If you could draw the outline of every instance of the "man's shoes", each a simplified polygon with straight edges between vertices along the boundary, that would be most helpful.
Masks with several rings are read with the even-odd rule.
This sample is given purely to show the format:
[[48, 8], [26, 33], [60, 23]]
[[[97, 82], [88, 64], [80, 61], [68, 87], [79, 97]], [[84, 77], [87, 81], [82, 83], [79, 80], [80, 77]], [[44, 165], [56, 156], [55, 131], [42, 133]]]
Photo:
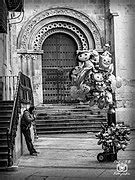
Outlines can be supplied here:
[[32, 152], [31, 154], [30, 152], [30, 155], [35, 156], [37, 156], [37, 153], [36, 152]]
[[41, 152], [38, 152], [35, 150], [32, 152], [35, 153], [39, 154]]
[[40, 152], [35, 151], [35, 153], [40, 154]]

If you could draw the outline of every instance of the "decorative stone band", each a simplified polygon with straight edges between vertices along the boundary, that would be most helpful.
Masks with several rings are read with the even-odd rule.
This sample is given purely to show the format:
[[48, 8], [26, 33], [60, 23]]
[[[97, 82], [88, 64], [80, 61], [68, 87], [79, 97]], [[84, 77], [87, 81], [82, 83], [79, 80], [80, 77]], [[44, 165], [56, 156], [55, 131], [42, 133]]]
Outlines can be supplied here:
[[35, 39], [33, 43], [33, 45], [32, 49], [38, 51], [36, 50], [40, 50], [42, 48], [42, 44], [46, 38], [52, 34], [59, 32], [62, 32], [68, 34], [73, 37], [73, 38], [76, 42], [78, 47], [78, 49], [84, 49], [84, 50], [88, 49], [88, 41], [85, 35], [79, 28], [74, 25], [69, 23], [59, 22], [54, 22], [56, 23], [52, 23], [48, 24], [41, 29], [36, 36]]
[[[98, 49], [102, 49], [102, 42], [100, 32], [96, 24], [92, 21], [85, 15], [84, 14], [72, 9], [62, 7], [56, 8], [54, 8], [43, 11], [33, 17], [23, 26], [18, 38], [17, 48], [26, 50], [27, 49], [32, 49], [36, 50], [41, 48], [41, 46], [43, 39], [47, 37], [49, 32], [50, 34], [55, 32], [55, 26], [59, 29], [64, 29], [66, 33], [69, 32], [74, 38], [78, 36], [78, 40], [76, 39], [79, 48], [80, 48], [79, 41], [80, 38], [83, 49], [91, 48], [89, 43], [91, 43], [91, 41], [90, 37], [92, 37], [94, 44], [95, 47], [92, 47]], [[41, 27], [40, 28], [37, 32], [37, 27]], [[37, 39], [33, 39], [33, 34], [36, 38]], [[62, 19], [62, 23], [61, 24], [60, 19]], [[51, 27], [53, 31], [49, 31], [51, 30]], [[74, 36], [72, 35], [75, 34]]]

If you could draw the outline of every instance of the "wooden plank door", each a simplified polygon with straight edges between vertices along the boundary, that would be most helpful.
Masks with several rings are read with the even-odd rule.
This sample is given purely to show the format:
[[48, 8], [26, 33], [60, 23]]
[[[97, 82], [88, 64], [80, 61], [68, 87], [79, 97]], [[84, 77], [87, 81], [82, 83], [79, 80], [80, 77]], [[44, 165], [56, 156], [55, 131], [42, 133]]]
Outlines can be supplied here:
[[70, 89], [71, 82], [70, 82], [68, 74], [71, 69], [76, 65], [75, 55], [77, 48], [77, 46], [74, 40], [69, 35], [62, 33], [57, 33], [48, 37], [43, 44], [43, 48], [44, 52], [42, 60], [42, 72], [43, 92], [43, 102], [46, 103], [61, 103], [70, 102], [71, 100], [69, 91]]

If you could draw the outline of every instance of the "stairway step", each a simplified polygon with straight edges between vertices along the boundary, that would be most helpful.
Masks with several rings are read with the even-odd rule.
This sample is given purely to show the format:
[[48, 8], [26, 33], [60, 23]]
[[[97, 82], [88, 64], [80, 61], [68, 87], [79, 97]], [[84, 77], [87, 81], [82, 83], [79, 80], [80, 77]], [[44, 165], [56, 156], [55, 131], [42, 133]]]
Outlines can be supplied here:
[[101, 119], [97, 120], [83, 120], [77, 121], [79, 120], [72, 120], [74, 119], [70, 120], [57, 121], [53, 120], [55, 121], [44, 121], [36, 122], [36, 126], [40, 126], [41, 124], [41, 126], [54, 125], [54, 126], [57, 125], [64, 124], [62, 125], [66, 124], [64, 125], [68, 124], [70, 125], [73, 124], [83, 124], [81, 125], [86, 124], [100, 124], [108, 121], [104, 120], [106, 119], [99, 120]]
[[63, 133], [70, 133], [99, 132], [101, 129], [101, 123], [106, 123], [107, 121], [106, 113], [107, 111], [106, 109], [100, 110], [95, 106], [95, 107], [90, 108], [89, 105], [83, 105], [75, 104], [71, 105], [67, 104], [65, 105], [53, 104], [51, 105], [47, 104], [49, 105], [44, 105], [36, 108], [36, 112], [37, 116], [36, 119], [36, 124], [37, 134], [40, 135], [48, 134]]
[[2, 131], [1, 133], [0, 131], [0, 137], [3, 138], [7, 138], [7, 132], [6, 131]]
[[38, 116], [51, 116], [49, 115], [54, 116], [68, 115], [79, 115], [83, 114], [90, 115], [105, 115], [105, 113], [101, 113], [95, 112], [97, 113], [86, 111], [81, 111], [83, 112], [77, 111], [79, 112], [70, 111], [62, 112], [58, 112], [54, 111], [54, 112], [38, 113], [37, 117]]
[[8, 160], [6, 159], [0, 159], [0, 167], [7, 167], [8, 165]]
[[[74, 103], [70, 104], [64, 104], [66, 103], [62, 104], [46, 104], [40, 105], [37, 107], [36, 108], [37, 110], [52, 109], [74, 109], [78, 108], [76, 109], [84, 108], [88, 108], [94, 110], [100, 110], [97, 106], [90, 107], [89, 104], [81, 104], [77, 103], [73, 104]], [[106, 108], [102, 109], [102, 110], [106, 110]]]
[[94, 113], [87, 114], [84, 112], [79, 112], [75, 113], [71, 112], [57, 113], [49, 113], [51, 114], [45, 113], [39, 113], [38, 111], [37, 116], [37, 117], [41, 117], [52, 116], [65, 116], [69, 115], [70, 117], [70, 115], [75, 116], [79, 116], [77, 115], [81, 116], [85, 116], [83, 115], [90, 116], [104, 116], [107, 114], [104, 113], [100, 114], [102, 113], [98, 114], [92, 114]]
[[8, 109], [0, 109], [0, 114], [11, 114], [12, 113], [12, 109], [6, 110]]
[[[78, 109], [80, 108], [75, 109], [71, 108], [72, 109], [67, 108], [69, 109], [63, 109], [57, 108], [59, 109], [48, 109], [43, 111], [47, 113], [49, 112], [53, 113], [51, 112], [70, 112], [68, 111], [73, 112], [80, 112], [78, 111], [83, 112], [81, 111], [86, 112], [88, 111], [89, 112], [101, 112], [99, 111], [92, 110], [88, 108], [81, 109], [83, 108]], [[38, 112], [40, 112], [39, 110]], [[42, 111], [41, 110], [41, 112], [42, 112]]]
[[51, 118], [53, 117], [44, 118], [36, 119], [36, 123], [41, 122], [41, 121], [44, 122], [52, 122], [56, 121], [54, 122], [68, 121], [95, 121], [102, 120], [106, 120], [106, 117], [96, 117], [98, 116], [92, 117], [94, 116], [90, 117], [92, 116], [87, 117], [83, 116], [85, 117], [81, 116], [83, 117], [76, 117], [72, 116], [74, 117], [70, 117], [66, 116], [68, 117], [64, 116], [66, 117], [59, 117], [61, 118], [55, 117]]
[[0, 159], [8, 159], [8, 152], [0, 152]]
[[[86, 121], [83, 122], [79, 121], [81, 122], [75, 121], [71, 122], [65, 121], [67, 122], [58, 122], [56, 123], [52, 122], [54, 123], [50, 122], [44, 123], [45, 122], [38, 123], [37, 122], [36, 127], [45, 126], [65, 126], [70, 125], [68, 126], [75, 125], [83, 125], [81, 126], [88, 125], [92, 125], [92, 124], [96, 125], [99, 124], [97, 125], [102, 124], [100, 123], [104, 121], [97, 121], [99, 122], [95, 121], [94, 122]], [[106, 123], [106, 121], [103, 122]]]
[[6, 105], [8, 104], [0, 104], [0, 110], [12, 110], [13, 109], [13, 105], [12, 104]]
[[51, 130], [49, 131], [56, 129], [58, 130], [63, 129], [79, 129], [86, 128], [84, 129], [97, 128], [101, 128], [101, 125], [99, 124], [95, 125], [97, 124], [92, 124], [94, 125], [87, 125], [89, 126], [84, 125], [78, 126], [80, 125], [76, 126], [78, 125], [66, 126], [61, 126], [53, 127], [55, 126], [51, 127], [45, 127], [47, 126], [42, 127], [44, 126], [38, 127], [36, 128], [38, 132], [39, 129], [40, 131], [43, 130]]
[[56, 130], [52, 131], [39, 131], [37, 134], [40, 136], [47, 134], [55, 134], [70, 133], [82, 133], [95, 132], [96, 133], [100, 131], [102, 129], [98, 128], [91, 128], [89, 129], [78, 129], [74, 130], [68, 129], [69, 130], [64, 130], [54, 131]]
[[2, 127], [1, 125], [0, 130], [1, 132], [5, 131], [6, 132], [8, 127], [4, 127], [6, 126]]
[[0, 104], [8, 104], [6, 105], [11, 104], [13, 105], [14, 101], [10, 100], [7, 101], [3, 100], [5, 101], [0, 101]]
[[107, 116], [103, 115], [98, 115], [88, 114], [90, 115], [86, 114], [81, 114], [83, 113], [79, 114], [69, 114], [65, 115], [59, 114], [58, 116], [58, 114], [44, 115], [39, 115], [41, 116], [37, 115], [36, 120], [41, 119], [57, 119], [64, 118], [62, 119], [72, 118], [70, 117], [75, 118], [79, 118], [77, 119], [82, 118], [103, 118]]
[[0, 119], [0, 127], [8, 127], [10, 125], [10, 121], [9, 120], [7, 121], [8, 120], [2, 121], [4, 120], [1, 121]]
[[5, 138], [0, 138], [0, 145], [7, 145], [7, 139]]
[[1, 115], [0, 113], [0, 122], [1, 120], [5, 121], [9, 121], [11, 118], [11, 114], [9, 115], [10, 114]]
[[8, 152], [8, 145], [0, 145], [0, 152], [4, 152], [2, 151], [7, 152]]

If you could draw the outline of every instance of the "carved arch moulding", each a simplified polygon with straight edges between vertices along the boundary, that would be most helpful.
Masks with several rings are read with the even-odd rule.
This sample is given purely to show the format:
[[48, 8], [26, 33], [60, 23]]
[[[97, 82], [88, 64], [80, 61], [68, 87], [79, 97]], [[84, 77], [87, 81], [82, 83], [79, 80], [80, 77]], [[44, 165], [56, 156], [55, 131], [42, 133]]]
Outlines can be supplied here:
[[33, 17], [28, 21], [26, 23], [22, 28], [19, 34], [17, 44], [17, 48], [20, 52], [23, 51], [41, 52], [42, 48], [42, 44], [46, 38], [52, 34], [56, 33], [61, 32], [65, 33], [71, 36], [75, 41], [78, 47], [78, 49], [82, 49], [95, 48], [98, 50], [102, 49], [102, 39], [98, 28], [96, 24], [90, 20], [90, 18], [85, 15], [84, 14], [72, 9], [60, 7], [61, 8], [54, 8], [43, 11]]

